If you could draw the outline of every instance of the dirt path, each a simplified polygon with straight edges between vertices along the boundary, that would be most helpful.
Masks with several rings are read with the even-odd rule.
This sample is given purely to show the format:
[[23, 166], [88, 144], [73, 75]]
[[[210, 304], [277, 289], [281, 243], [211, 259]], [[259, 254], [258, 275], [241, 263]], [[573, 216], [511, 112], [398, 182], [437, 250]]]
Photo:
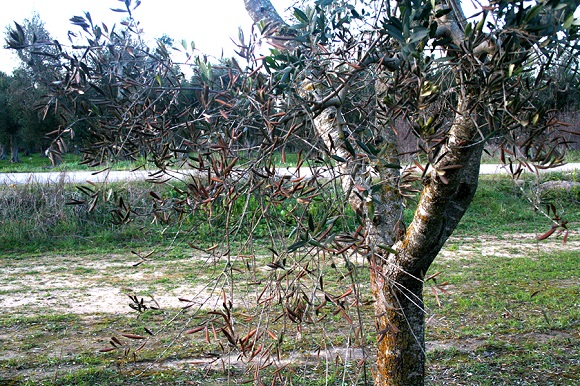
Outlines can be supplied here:
[[[136, 171], [110, 171], [99, 173], [88, 171], [60, 172], [24, 173], [0, 173], [0, 184], [52, 183], [82, 183], [89, 181], [97, 183], [105, 181], [111, 182], [122, 181], [145, 180], [152, 178], [149, 172], [141, 170]], [[480, 170], [480, 175], [503, 174], [507, 174], [507, 170], [502, 164], [482, 164]], [[298, 175], [308, 177], [312, 175], [312, 171], [308, 168], [303, 167], [297, 172], [295, 168], [282, 168], [278, 169], [278, 174], [283, 175]], [[540, 172], [563, 172], [567, 171], [580, 170], [580, 163], [571, 163], [556, 168], [540, 170]], [[171, 173], [174, 177], [177, 177], [190, 174], [186, 169], [182, 171]]]
[[153, 260], [142, 266], [134, 267], [136, 259], [132, 256], [118, 255], [97, 256], [91, 255], [53, 255], [49, 256], [38, 256], [32, 263], [30, 259], [16, 260], [0, 260], [0, 308], [10, 313], [25, 313], [29, 315], [39, 314], [48, 309], [52, 312], [84, 315], [99, 314], [124, 314], [135, 313], [129, 305], [133, 303], [128, 295], [136, 295], [139, 299], [143, 298], [146, 305], [167, 309], [176, 309], [183, 305], [177, 298], [182, 297], [196, 297], [205, 301], [209, 293], [202, 285], [190, 281], [181, 261], [157, 261]]

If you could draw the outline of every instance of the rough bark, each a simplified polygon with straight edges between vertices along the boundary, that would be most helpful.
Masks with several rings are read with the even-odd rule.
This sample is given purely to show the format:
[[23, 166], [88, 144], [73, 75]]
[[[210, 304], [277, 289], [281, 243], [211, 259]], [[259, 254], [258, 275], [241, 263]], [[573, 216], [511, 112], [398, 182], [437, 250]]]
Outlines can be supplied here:
[[388, 274], [382, 273], [378, 267], [372, 267], [371, 272], [371, 283], [375, 297], [375, 312], [382, 307], [381, 313], [375, 315], [377, 334], [377, 361], [374, 377], [375, 385], [423, 385], [425, 370], [425, 355], [424, 332], [425, 321], [422, 296], [423, 284], [421, 280], [409, 277], [405, 280], [398, 280], [398, 282], [391, 282]]
[[[342, 128], [345, 123], [340, 104], [342, 99], [338, 96], [332, 99], [334, 103], [327, 103], [317, 112], [313, 120], [313, 126], [318, 135], [323, 141], [329, 154], [344, 160], [346, 162], [337, 162], [336, 171], [340, 179], [342, 188], [347, 200], [355, 212], [361, 215], [364, 209], [364, 204], [354, 188], [356, 184], [365, 185], [358, 176], [363, 166], [359, 160], [354, 159], [345, 146], [345, 136]], [[281, 34], [286, 24], [277, 12], [269, 0], [243, 0], [247, 11], [254, 23], [263, 23], [269, 26], [265, 35], [275, 38], [286, 38]], [[321, 104], [330, 91], [323, 81], [317, 79], [305, 78], [297, 91], [302, 97]], [[348, 88], [344, 85], [339, 85], [344, 93]]]
[[[376, 249], [371, 262], [371, 284], [375, 301], [375, 315], [378, 334], [377, 365], [374, 385], [422, 385], [424, 381], [425, 357], [423, 292], [423, 276], [457, 225], [472, 201], [477, 187], [482, 144], [472, 143], [478, 123], [469, 119], [469, 101], [460, 102], [455, 122], [450, 131], [448, 142], [440, 152], [444, 155], [434, 168], [425, 184], [414, 218], [403, 237], [396, 237], [401, 232], [391, 233], [383, 231], [375, 242], [389, 242], [397, 252], [388, 254]], [[387, 208], [393, 206], [397, 199], [382, 203]], [[398, 224], [391, 219], [390, 226]]]
[[455, 0], [444, 0], [438, 8], [448, 8], [452, 9], [452, 12], [444, 16], [440, 19], [442, 26], [448, 30], [452, 38], [455, 45], [460, 46], [463, 42], [464, 31], [463, 26], [466, 20], [466, 17], [459, 2]]
[[347, 200], [356, 213], [362, 213], [363, 203], [359, 196], [355, 193], [354, 188], [357, 178], [357, 170], [362, 166], [353, 160], [350, 154], [346, 149], [344, 143], [345, 139], [342, 127], [345, 122], [340, 107], [331, 106], [323, 110], [314, 120], [314, 127], [318, 134], [323, 140], [329, 153], [345, 160], [345, 162], [337, 162], [336, 171], [340, 178], [343, 191], [347, 196]]
[[[391, 254], [383, 265], [375, 269], [376, 273], [373, 285], [376, 301], [375, 310], [383, 303], [384, 316], [377, 318], [377, 327], [380, 334], [384, 334], [384, 339], [378, 342], [376, 385], [422, 385], [424, 381], [425, 355], [424, 328], [424, 313], [422, 295], [424, 275], [446, 241], [458, 224], [473, 199], [477, 185], [482, 145], [468, 142], [454, 145], [453, 133], [445, 149], [447, 153], [431, 173], [422, 193], [413, 221], [408, 228], [405, 236], [394, 245], [397, 254]], [[473, 137], [475, 123], [464, 124], [465, 116], [459, 113], [452, 132], [462, 133]], [[444, 165], [461, 165], [461, 169], [445, 172], [445, 183], [439, 176]], [[382, 282], [386, 283], [381, 288], [374, 288]]]
[[[423, 283], [419, 278], [405, 274], [406, 268], [397, 261], [397, 255], [382, 248], [381, 246], [393, 247], [404, 235], [403, 214], [403, 200], [398, 189], [400, 174], [399, 169], [376, 166], [375, 172], [384, 184], [381, 195], [375, 199], [374, 213], [367, 213], [368, 242], [371, 249], [370, 264], [370, 273], [371, 287], [374, 299], [375, 324], [377, 333], [377, 359], [374, 374], [375, 385], [411, 385], [422, 384], [424, 376], [425, 357], [424, 352], [424, 314], [422, 297]], [[399, 165], [399, 157], [396, 145], [396, 136], [389, 123], [386, 107], [381, 103], [388, 88], [380, 75], [375, 86], [377, 109], [376, 126], [382, 128], [383, 151], [382, 155], [388, 164]]]
[[426, 271], [441, 249], [443, 245], [456, 227], [472, 200], [477, 187], [480, 161], [483, 143], [476, 143], [477, 122], [471, 118], [473, 100], [467, 96], [459, 102], [455, 121], [449, 132], [447, 143], [443, 147], [440, 152], [443, 156], [433, 167], [426, 180], [413, 220], [408, 228], [404, 239], [398, 242], [395, 248], [399, 252], [398, 263], [405, 267], [406, 272], [415, 276], [422, 276]]
[[255, 23], [263, 23], [263, 27], [265, 27], [265, 31], [262, 31], [267, 35], [275, 35], [278, 30], [286, 24], [280, 16], [269, 0], [244, 0], [245, 8], [249, 15]]
[[[478, 124], [476, 104], [478, 90], [464, 90], [464, 95], [459, 99], [453, 124], [449, 131], [448, 138], [441, 150], [439, 159], [424, 182], [424, 187], [412, 222], [402, 237], [395, 237], [384, 230], [380, 233], [383, 237], [381, 241], [393, 246], [397, 253], [375, 256], [371, 270], [372, 287], [375, 298], [375, 312], [378, 335], [377, 366], [374, 385], [423, 385], [425, 368], [424, 313], [422, 294], [424, 275], [472, 202], [477, 187], [480, 161], [483, 144], [476, 142]], [[444, 21], [450, 30], [456, 44], [461, 44], [463, 31], [461, 20], [465, 18], [459, 5], [455, 1], [449, 0], [454, 11]], [[380, 107], [382, 86], [377, 84], [378, 102]], [[398, 201], [395, 197], [383, 197], [392, 202]], [[396, 226], [395, 219], [390, 219], [390, 227]], [[392, 204], [382, 203], [387, 207]]]

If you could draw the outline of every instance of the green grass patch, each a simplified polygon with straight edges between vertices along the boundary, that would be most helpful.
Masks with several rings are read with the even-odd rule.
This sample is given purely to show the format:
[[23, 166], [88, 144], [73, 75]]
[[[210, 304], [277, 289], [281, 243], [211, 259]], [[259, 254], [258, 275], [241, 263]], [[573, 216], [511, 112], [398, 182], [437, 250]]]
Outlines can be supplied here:
[[577, 308], [570, 308], [569, 304], [574, 304], [580, 293], [580, 256], [574, 251], [562, 251], [555, 256], [525, 252], [526, 247], [521, 245], [521, 251], [513, 257], [471, 255], [463, 259], [436, 261], [430, 270], [443, 272], [441, 279], [447, 281], [452, 288], [450, 296], [442, 295], [443, 301], [441, 307], [434, 303], [434, 298], [430, 297], [428, 304], [437, 315], [445, 315], [446, 323], [430, 330], [433, 338], [440, 339], [486, 338], [499, 334], [522, 333], [554, 329], [561, 330], [571, 330], [579, 326], [580, 312]]
[[526, 187], [522, 190], [509, 178], [502, 176], [482, 176], [474, 200], [456, 230], [455, 234], [462, 235], [474, 235], [482, 233], [500, 235], [506, 233], [518, 232], [525, 233], [544, 232], [552, 227], [550, 221], [536, 209], [535, 205], [543, 211], [547, 211], [547, 204], [553, 204], [559, 216], [567, 220], [572, 224], [580, 224], [580, 189], [573, 189], [569, 191], [558, 189], [542, 192], [538, 198], [529, 188], [551, 179], [562, 179], [578, 181], [578, 176], [573, 173], [556, 175], [546, 174], [540, 181], [536, 181], [529, 177], [526, 181]]
[[28, 173], [43, 172], [60, 172], [69, 171], [98, 170], [106, 168], [110, 168], [114, 170], [131, 170], [147, 163], [143, 159], [135, 161], [111, 161], [97, 167], [91, 167], [85, 164], [81, 164], [83, 156], [74, 154], [64, 154], [62, 162], [56, 166], [52, 166], [49, 159], [42, 154], [38, 153], [20, 156], [21, 163], [13, 163], [8, 160], [0, 160], [0, 173], [17, 173], [24, 172]]

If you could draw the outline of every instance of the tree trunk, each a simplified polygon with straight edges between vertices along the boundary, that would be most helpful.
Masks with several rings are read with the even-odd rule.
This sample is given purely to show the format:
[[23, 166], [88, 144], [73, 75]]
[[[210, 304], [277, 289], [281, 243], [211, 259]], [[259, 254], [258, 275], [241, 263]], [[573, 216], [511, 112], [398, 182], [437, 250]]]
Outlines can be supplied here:
[[[395, 278], [393, 282], [388, 276], [379, 274], [372, 278], [375, 301], [375, 317], [378, 334], [377, 361], [374, 375], [375, 385], [380, 386], [394, 385], [405, 386], [423, 385], [425, 369], [425, 353], [424, 334], [425, 318], [422, 295], [423, 285], [421, 280], [409, 277], [404, 280]], [[381, 284], [386, 281], [386, 285], [382, 288]]]
[[10, 162], [14, 163], [18, 163], [21, 162], [19, 156], [18, 151], [19, 149], [17, 137], [17, 134], [11, 134], [10, 141], [10, 145], [11, 153]]
[[0, 144], [0, 160], [5, 160], [7, 159], [6, 150], [4, 146], [5, 145]]

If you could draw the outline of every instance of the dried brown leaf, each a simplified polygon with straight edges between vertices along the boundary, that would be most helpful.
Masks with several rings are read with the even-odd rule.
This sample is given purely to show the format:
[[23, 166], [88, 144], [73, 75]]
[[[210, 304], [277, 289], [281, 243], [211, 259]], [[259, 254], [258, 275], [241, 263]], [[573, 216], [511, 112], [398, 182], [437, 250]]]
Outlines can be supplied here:
[[146, 337], [139, 335], [132, 334], [126, 333], [120, 335], [127, 338], [130, 339], [139, 340], [146, 339]]
[[203, 330], [206, 329], [206, 326], [202, 326], [198, 327], [185, 331], [184, 334], [193, 334]]

